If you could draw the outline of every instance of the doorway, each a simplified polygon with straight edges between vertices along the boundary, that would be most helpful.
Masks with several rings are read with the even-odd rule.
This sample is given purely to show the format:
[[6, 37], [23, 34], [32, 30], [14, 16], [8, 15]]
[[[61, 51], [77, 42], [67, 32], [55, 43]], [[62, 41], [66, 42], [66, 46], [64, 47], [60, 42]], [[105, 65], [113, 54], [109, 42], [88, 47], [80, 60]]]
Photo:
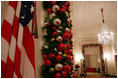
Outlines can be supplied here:
[[99, 73], [104, 74], [105, 72], [105, 66], [103, 58], [103, 48], [101, 44], [86, 44], [82, 46], [82, 52], [84, 57], [83, 64], [83, 75], [86, 76], [87, 74], [94, 73]]

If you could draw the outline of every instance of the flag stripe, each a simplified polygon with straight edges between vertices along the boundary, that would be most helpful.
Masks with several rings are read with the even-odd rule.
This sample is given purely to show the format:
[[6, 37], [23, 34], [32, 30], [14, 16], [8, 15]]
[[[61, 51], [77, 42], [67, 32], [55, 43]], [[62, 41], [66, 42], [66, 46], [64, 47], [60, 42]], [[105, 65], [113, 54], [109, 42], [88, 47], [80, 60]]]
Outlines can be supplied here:
[[[18, 46], [16, 46], [16, 51], [15, 60], [14, 64], [15, 62], [15, 73], [18, 78], [22, 78], [20, 71], [20, 67], [21, 57], [21, 52]], [[15, 75], [14, 76], [15, 78]]]
[[9, 42], [8, 44], [7, 40], [5, 40], [2, 36], [1, 39], [1, 53], [2, 51], [1, 56], [3, 62], [6, 63], [8, 54], [9, 46]]
[[[10, 44], [11, 38], [12, 29], [12, 25], [8, 22], [5, 20], [4, 19], [3, 24], [1, 30], [1, 35], [4, 39], [8, 41], [9, 45]], [[9, 30], [8, 31], [8, 29], [9, 29]]]
[[13, 30], [13, 34], [16, 39], [17, 39], [18, 31], [19, 24], [19, 20], [17, 16], [15, 16], [14, 21]]
[[1, 78], [5, 78], [5, 74], [6, 68], [5, 69], [6, 64], [2, 59], [1, 61]]
[[34, 41], [32, 36], [29, 30], [28, 26], [27, 26], [25, 27], [24, 28], [23, 42], [23, 45], [26, 51], [28, 57], [31, 63], [35, 70], [35, 66], [34, 57], [35, 57], [34, 54], [34, 49], [35, 45], [34, 47]]
[[6, 19], [8, 23], [9, 22], [12, 26], [13, 22], [15, 13], [15, 10], [12, 8], [13, 7], [9, 5], [7, 9], [7, 14], [5, 16], [5, 21]]
[[9, 4], [15, 11], [17, 6], [17, 1], [10, 1]]
[[6, 78], [12, 78], [13, 76], [13, 61], [8, 57], [7, 61], [7, 65], [6, 74]]
[[30, 60], [29, 59], [27, 55], [27, 53], [24, 47], [23, 45], [22, 48], [21, 53], [22, 51], [21, 60], [20, 70], [21, 69], [20, 71], [22, 75], [22, 77], [27, 78], [32, 78], [36, 76], [34, 76], [35, 74], [34, 73], [35, 71], [32, 65]]

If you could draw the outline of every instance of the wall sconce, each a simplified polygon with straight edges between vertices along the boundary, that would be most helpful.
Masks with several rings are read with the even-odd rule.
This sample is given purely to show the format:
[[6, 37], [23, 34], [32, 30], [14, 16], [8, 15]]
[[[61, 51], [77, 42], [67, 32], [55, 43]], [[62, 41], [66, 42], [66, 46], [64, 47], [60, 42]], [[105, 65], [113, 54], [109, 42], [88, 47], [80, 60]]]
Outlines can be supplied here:
[[76, 53], [75, 56], [75, 60], [76, 62], [80, 62], [81, 59], [83, 59], [83, 56], [80, 54]]
[[110, 60], [110, 55], [108, 54], [104, 54], [104, 59], [108, 61]]
[[107, 61], [111, 60], [110, 59], [110, 55], [108, 54], [104, 54], [105, 63], [106, 73], [107, 76], [108, 72]]
[[78, 61], [81, 65], [80, 64], [81, 72], [82, 74], [82, 68], [83, 70], [82, 65], [82, 59], [84, 58], [82, 54], [77, 53], [75, 54], [75, 58], [76, 64]]

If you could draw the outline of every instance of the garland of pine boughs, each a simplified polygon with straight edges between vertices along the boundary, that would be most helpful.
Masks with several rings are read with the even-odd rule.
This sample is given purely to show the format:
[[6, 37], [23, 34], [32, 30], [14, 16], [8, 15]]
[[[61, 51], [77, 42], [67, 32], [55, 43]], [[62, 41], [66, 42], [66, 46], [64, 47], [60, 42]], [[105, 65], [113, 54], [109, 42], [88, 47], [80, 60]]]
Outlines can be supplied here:
[[72, 48], [73, 50], [72, 33], [71, 34], [72, 26], [72, 22], [70, 18], [70, 5], [69, 1], [44, 1], [43, 3], [43, 7], [46, 14], [45, 20], [44, 22], [43, 31], [47, 33], [44, 34], [44, 43], [42, 47], [42, 53], [44, 61], [44, 65], [42, 67], [42, 77], [47, 78], [69, 78], [73, 77], [72, 70], [73, 72], [73, 53]]
[[101, 44], [84, 44], [82, 47], [82, 52], [84, 57], [83, 62], [83, 75], [86, 76], [86, 70], [85, 57], [85, 50], [83, 49], [90, 47], [95, 47], [99, 46], [100, 52], [99, 50], [100, 54], [100, 58], [101, 62], [102, 73], [105, 74], [105, 65], [103, 57], [103, 48]]

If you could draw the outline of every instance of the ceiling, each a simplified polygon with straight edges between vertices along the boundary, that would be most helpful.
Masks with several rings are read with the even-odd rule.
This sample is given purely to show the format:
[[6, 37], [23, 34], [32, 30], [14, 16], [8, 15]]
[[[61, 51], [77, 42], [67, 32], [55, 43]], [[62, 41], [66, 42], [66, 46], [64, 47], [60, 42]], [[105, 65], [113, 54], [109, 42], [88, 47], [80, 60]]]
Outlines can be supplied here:
[[[104, 10], [104, 14], [105, 22], [109, 27], [109, 29], [115, 33], [115, 39], [116, 41], [117, 31], [117, 2], [115, 1], [70, 1], [71, 3], [71, 17], [73, 25], [73, 36], [74, 36], [73, 38], [76, 44], [76, 41], [80, 40], [84, 40], [87, 39], [85, 40], [97, 39], [97, 35], [100, 31], [101, 33], [102, 18], [100, 9], [103, 8]], [[2, 10], [1, 13], [4, 17], [5, 14], [5, 11], [7, 7], [5, 5], [9, 2], [5, 2], [1, 1], [3, 2], [0, 4], [2, 4], [1, 9]], [[3, 21], [3, 16], [2, 19]]]
[[71, 14], [72, 18], [71, 16], [73, 23], [73, 28], [74, 40], [79, 39], [96, 39], [97, 37], [97, 35], [100, 31], [101, 33], [102, 18], [100, 9], [103, 8], [104, 10], [103, 14], [104, 13], [105, 22], [108, 26], [111, 31], [115, 32], [115, 36], [116, 35], [117, 29], [117, 2], [115, 1], [74, 1], [72, 2], [71, 3], [71, 12], [72, 10]]

